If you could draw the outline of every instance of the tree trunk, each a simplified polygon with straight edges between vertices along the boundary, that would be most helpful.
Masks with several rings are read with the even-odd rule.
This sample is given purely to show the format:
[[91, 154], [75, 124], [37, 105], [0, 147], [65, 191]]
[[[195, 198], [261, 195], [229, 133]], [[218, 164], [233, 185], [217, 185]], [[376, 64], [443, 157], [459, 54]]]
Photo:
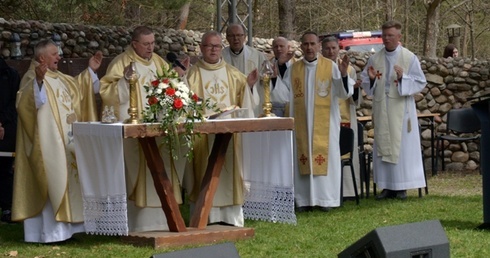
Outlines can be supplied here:
[[181, 7], [178, 22], [176, 28], [178, 30], [183, 30], [185, 29], [187, 24], [191, 1], [189, 1]]
[[424, 43], [423, 56], [431, 57], [435, 58], [436, 56], [437, 38], [439, 30], [440, 12], [440, 5], [443, 0], [434, 0], [430, 2], [429, 1], [427, 6], [426, 23], [426, 30]]
[[279, 35], [289, 39], [294, 39], [296, 38], [295, 27], [295, 0], [278, 0], [278, 13], [280, 18], [279, 21]]
[[385, 0], [385, 13], [386, 15], [385, 20], [388, 21], [393, 20], [393, 4], [392, 0]]

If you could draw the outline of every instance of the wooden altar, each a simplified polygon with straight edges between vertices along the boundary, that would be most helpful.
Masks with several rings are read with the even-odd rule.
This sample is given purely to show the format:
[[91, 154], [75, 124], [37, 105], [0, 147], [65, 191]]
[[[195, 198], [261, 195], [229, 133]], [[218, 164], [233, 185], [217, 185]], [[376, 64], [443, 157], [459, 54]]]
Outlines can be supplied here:
[[226, 226], [213, 226], [207, 227], [207, 222], [212, 205], [212, 201], [218, 185], [221, 170], [225, 160], [226, 151], [231, 138], [234, 133], [294, 130], [294, 118], [263, 118], [259, 119], [245, 119], [213, 120], [195, 124], [194, 132], [204, 134], [215, 134], [215, 140], [209, 157], [208, 164], [194, 212], [191, 217], [189, 227], [186, 227], [173, 193], [171, 182], [166, 174], [163, 161], [158, 149], [155, 137], [164, 135], [158, 124], [123, 124], [123, 138], [138, 138], [146, 158], [148, 167], [151, 172], [156, 190], [162, 204], [162, 208], [166, 216], [170, 232], [134, 232], [122, 238], [124, 241], [137, 245], [151, 245], [156, 248], [171, 246], [197, 244], [212, 243], [225, 240], [234, 240], [253, 237], [255, 231], [250, 228], [242, 228]]

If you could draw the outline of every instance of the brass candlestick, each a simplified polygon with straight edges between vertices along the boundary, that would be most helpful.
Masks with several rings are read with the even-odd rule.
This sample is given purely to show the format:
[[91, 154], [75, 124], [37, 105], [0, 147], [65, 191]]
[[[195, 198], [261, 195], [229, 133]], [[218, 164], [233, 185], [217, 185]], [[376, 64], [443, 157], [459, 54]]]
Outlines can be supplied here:
[[136, 86], [138, 82], [139, 76], [139, 75], [136, 70], [135, 63], [131, 61], [130, 67], [127, 71], [124, 77], [128, 80], [129, 84], [130, 98], [130, 102], [128, 110], [129, 118], [125, 120], [126, 125], [127, 124], [139, 124], [140, 122], [139, 118], [138, 117], [137, 94], [137, 90]]
[[264, 97], [263, 110], [263, 114], [259, 117], [275, 117], [275, 114], [271, 112], [272, 108], [272, 104], [270, 98], [270, 83], [271, 77], [274, 72], [272, 66], [272, 65], [269, 60], [265, 60], [263, 64], [262, 65], [261, 74], [262, 84], [264, 88]]

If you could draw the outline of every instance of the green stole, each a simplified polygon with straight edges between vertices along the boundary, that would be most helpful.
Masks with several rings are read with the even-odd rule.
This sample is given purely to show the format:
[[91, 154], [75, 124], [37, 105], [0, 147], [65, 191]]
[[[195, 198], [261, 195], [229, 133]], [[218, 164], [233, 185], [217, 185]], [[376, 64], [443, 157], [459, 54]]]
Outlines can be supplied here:
[[[291, 76], [292, 89], [293, 93], [295, 128], [297, 151], [297, 159], [299, 170], [301, 175], [310, 175], [312, 170], [313, 175], [322, 176], [326, 176], [328, 171], [329, 122], [330, 122], [331, 95], [332, 83], [332, 61], [323, 57], [319, 56], [315, 76], [315, 85], [306, 85], [305, 80], [305, 64], [303, 61], [294, 63], [292, 67]], [[314, 113], [312, 145], [312, 156], [310, 156], [309, 147], [307, 123], [306, 97], [307, 87], [315, 87], [314, 109], [310, 111]], [[329, 91], [326, 96], [320, 86], [324, 83]], [[310, 166], [310, 158], [312, 161], [312, 169]]]

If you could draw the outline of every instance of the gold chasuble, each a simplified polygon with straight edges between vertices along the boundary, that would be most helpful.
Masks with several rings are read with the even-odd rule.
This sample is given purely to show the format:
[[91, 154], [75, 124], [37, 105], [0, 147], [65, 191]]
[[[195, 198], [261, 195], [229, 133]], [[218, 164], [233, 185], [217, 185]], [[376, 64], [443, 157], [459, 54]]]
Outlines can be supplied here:
[[[108, 67], [106, 75], [100, 80], [101, 84], [100, 93], [103, 102], [103, 106], [113, 106], [115, 114], [119, 122], [129, 118], [128, 110], [129, 106], [129, 83], [124, 77], [124, 68], [130, 65], [131, 62], [135, 62], [136, 70], [139, 75], [139, 77], [136, 87], [138, 113], [139, 119], [142, 119], [142, 112], [147, 102], [147, 95], [143, 85], [148, 84], [157, 77], [157, 73], [162, 75], [163, 69], [168, 70], [169, 66], [159, 55], [153, 53], [149, 60], [139, 57], [130, 45], [123, 53], [114, 58]], [[124, 153], [126, 172], [126, 182], [128, 199], [133, 201], [137, 207], [160, 207], [161, 203], [155, 190], [152, 177], [147, 166], [145, 157], [137, 139], [124, 139]], [[172, 184], [174, 194], [178, 203], [182, 203], [181, 194], [181, 185], [179, 171], [184, 171], [185, 159], [182, 155], [177, 161], [172, 159], [169, 150], [165, 145], [162, 137], [157, 137], [156, 140], [165, 165], [165, 169]], [[185, 153], [186, 150], [181, 149], [179, 153]]]
[[[156, 54], [152, 55], [150, 60], [139, 57], [131, 46], [125, 50], [125, 52], [115, 57], [108, 66], [106, 75], [100, 80], [100, 94], [104, 105], [110, 106], [114, 107], [115, 116], [121, 121], [129, 117], [126, 107], [121, 107], [121, 94], [118, 87], [119, 80], [124, 77], [124, 68], [130, 65], [133, 60], [136, 64], [136, 69], [140, 77], [137, 83], [137, 105], [140, 119], [143, 117], [141, 113], [146, 102], [145, 90], [144, 90], [143, 85], [156, 78], [156, 73], [162, 74], [162, 68], [166, 70], [170, 67], [168, 65], [161, 57]], [[126, 97], [127, 101], [129, 104], [129, 96]], [[129, 83], [125, 84], [129, 87]]]
[[35, 67], [40, 64], [33, 60], [28, 70], [21, 81], [21, 88], [17, 95], [17, 102], [18, 120], [14, 183], [12, 220], [19, 221], [36, 216], [42, 211], [49, 199], [55, 215], [55, 220], [61, 222], [83, 222], [83, 203], [75, 156], [72, 127], [72, 123], [78, 121], [97, 121], [97, 116], [91, 74], [87, 69], [75, 78], [56, 71], [47, 70], [42, 87], [46, 90], [47, 102], [36, 109], [34, 93]]
[[[201, 59], [190, 69], [187, 75], [187, 79], [190, 89], [203, 99], [210, 99], [212, 103], [216, 103], [221, 108], [233, 105], [248, 109], [247, 117], [253, 117], [253, 110], [251, 104], [250, 91], [246, 81], [246, 77], [237, 69], [222, 60], [216, 64], [210, 64], [205, 62]], [[242, 174], [242, 163], [241, 138], [239, 134], [234, 134], [232, 139], [229, 144], [217, 191], [213, 201], [213, 206], [218, 207], [233, 205], [241, 205], [244, 201], [244, 190]], [[192, 201], [196, 201], [207, 166], [208, 159], [214, 139], [214, 135], [203, 135], [195, 137], [193, 166], [194, 170], [194, 182], [192, 191], [190, 197]]]
[[[313, 170], [313, 175], [322, 176], [327, 175], [328, 161], [329, 129], [332, 84], [332, 61], [328, 59], [319, 56], [315, 74], [315, 85], [305, 85], [305, 62], [297, 62], [292, 65], [291, 78], [294, 106], [295, 132], [296, 136], [298, 165], [301, 175], [309, 175]], [[306, 110], [306, 97], [307, 87], [315, 87], [314, 109], [310, 111], [314, 113], [312, 144], [311, 154], [308, 138], [307, 113], [310, 110]], [[313, 167], [310, 167], [310, 162]]]

